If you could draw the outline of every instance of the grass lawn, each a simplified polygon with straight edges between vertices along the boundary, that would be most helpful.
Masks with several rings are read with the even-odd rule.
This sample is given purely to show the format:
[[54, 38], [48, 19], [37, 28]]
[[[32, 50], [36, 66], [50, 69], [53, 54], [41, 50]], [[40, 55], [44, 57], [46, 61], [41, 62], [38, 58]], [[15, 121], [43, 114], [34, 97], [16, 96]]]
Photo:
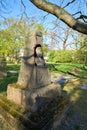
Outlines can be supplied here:
[[64, 85], [62, 89], [63, 89], [63, 92], [67, 93], [65, 94], [74, 104], [71, 109], [71, 110], [68, 114], [64, 121], [62, 123], [62, 130], [87, 130], [87, 90], [81, 89], [81, 86], [87, 84], [87, 66], [85, 67], [82, 66], [84, 65], [74, 64], [63, 63], [61, 64], [57, 64], [53, 65], [49, 64], [49, 67], [52, 72], [60, 73], [66, 75], [68, 70], [69, 71], [70, 71], [76, 68], [80, 70], [81, 70], [78, 74], [79, 77], [83, 77], [82, 78], [74, 77], [74, 79], [69, 81]]
[[[55, 64], [51, 65], [53, 64], [48, 64], [48, 67], [51, 72], [56, 73], [65, 73], [66, 75], [67, 71], [74, 69], [72, 68], [78, 68], [82, 70], [79, 74], [82, 78], [83, 77], [87, 78], [87, 67], [83, 68], [83, 66], [82, 65], [74, 64], [63, 63], [61, 64], [57, 64], [53, 65]], [[8, 71], [15, 71], [19, 72], [20, 66], [21, 65], [9, 64], [7, 66], [7, 77], [4, 79], [0, 79], [0, 94], [5, 91], [7, 90], [7, 85], [10, 83], [16, 82], [18, 77], [18, 72], [17, 74], [13, 74]]]
[[73, 129], [71, 130], [87, 130], [87, 90], [81, 89], [81, 86], [85, 84], [87, 84], [87, 79], [75, 78], [77, 79], [73, 79], [73, 80], [68, 82], [68, 83], [64, 85], [63, 89], [69, 97], [71, 101], [73, 101], [74, 104], [72, 108], [71, 109], [71, 113], [69, 114], [68, 115], [66, 119], [65, 119], [67, 123], [68, 125], [68, 123], [72, 125], [73, 125]]
[[51, 71], [55, 73], [59, 73], [57, 72], [61, 73], [59, 72], [63, 73], [67, 73], [67, 72], [72, 70], [76, 68], [80, 70], [81, 70], [78, 75], [78, 76], [82, 77], [87, 78], [87, 66], [84, 67], [83, 65], [79, 64], [63, 63], [53, 64], [49, 64], [48, 62], [48, 66], [50, 70]]
[[0, 82], [0, 94], [3, 94], [5, 91], [6, 93], [7, 87], [8, 84], [16, 82], [18, 77], [18, 73], [14, 74], [13, 74], [8, 71], [19, 71], [20, 65], [16, 65], [10, 64], [12, 65], [7, 65], [7, 77], [3, 79], [1, 77]]

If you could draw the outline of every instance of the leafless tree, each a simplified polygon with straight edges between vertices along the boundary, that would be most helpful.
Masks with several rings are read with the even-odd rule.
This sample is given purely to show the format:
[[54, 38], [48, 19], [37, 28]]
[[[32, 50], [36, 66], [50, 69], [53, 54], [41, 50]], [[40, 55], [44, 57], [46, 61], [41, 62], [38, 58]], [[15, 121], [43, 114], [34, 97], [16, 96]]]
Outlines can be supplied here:
[[[87, 34], [87, 25], [86, 21], [87, 17], [86, 15], [83, 15], [81, 11], [76, 12], [73, 14], [72, 14], [65, 10], [66, 7], [69, 6], [74, 3], [77, 4], [75, 3], [79, 1], [80, 4], [82, 1], [82, 0], [72, 0], [65, 4], [66, 5], [62, 7], [57, 4], [50, 2], [49, 2], [46, 0], [28, 0], [30, 1], [36, 6], [40, 9], [50, 13], [54, 15], [59, 19], [65, 23], [70, 27], [75, 30], [82, 33]], [[83, 0], [84, 3], [84, 7], [86, 3], [86, 7], [87, 5], [87, 1], [85, 0]], [[77, 14], [79, 14], [78, 17], [79, 18], [75, 18], [76, 13]], [[62, 0], [62, 3], [64, 3], [64, 0]], [[79, 20], [80, 19], [82, 20]]]

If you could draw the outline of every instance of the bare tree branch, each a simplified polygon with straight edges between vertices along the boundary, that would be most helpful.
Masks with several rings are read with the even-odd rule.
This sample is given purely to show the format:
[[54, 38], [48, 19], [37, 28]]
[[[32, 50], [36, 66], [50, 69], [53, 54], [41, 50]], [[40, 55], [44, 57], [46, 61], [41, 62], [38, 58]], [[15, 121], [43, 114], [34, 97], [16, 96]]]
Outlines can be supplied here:
[[73, 0], [69, 2], [62, 8], [65, 8], [77, 0]]
[[82, 12], [80, 11], [76, 12], [78, 13], [73, 14], [73, 16], [77, 14], [80, 14], [80, 16], [75, 19], [82, 19], [86, 24], [87, 22], [85, 19], [87, 19], [87, 16], [82, 14]]
[[75, 30], [82, 33], [87, 34], [87, 24], [80, 21], [76, 19], [69, 13], [59, 6], [55, 4], [50, 3], [52, 2], [48, 2], [45, 0], [28, 0], [30, 1], [36, 6], [40, 9], [41, 9], [54, 15], [69, 26], [70, 27]]
[[85, 15], [81, 15], [76, 19], [82, 19], [86, 24], [87, 22], [85, 19], [87, 19], [87, 16]]
[[26, 11], [26, 6], [23, 1], [24, 0], [20, 0], [21, 2], [21, 4], [23, 7], [24, 8], [21, 16], [21, 20], [23, 18], [23, 14], [24, 15], [28, 18]]
[[0, 17], [4, 19], [5, 20], [7, 19], [3, 16], [1, 14]]

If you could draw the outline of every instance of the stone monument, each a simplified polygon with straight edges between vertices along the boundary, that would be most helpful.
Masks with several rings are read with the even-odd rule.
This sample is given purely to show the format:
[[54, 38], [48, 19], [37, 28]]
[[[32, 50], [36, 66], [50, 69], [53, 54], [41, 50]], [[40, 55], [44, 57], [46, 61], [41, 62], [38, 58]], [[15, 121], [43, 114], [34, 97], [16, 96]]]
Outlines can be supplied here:
[[30, 33], [25, 46], [24, 51], [24, 56], [22, 58], [22, 64], [21, 66], [19, 75], [17, 84], [18, 84], [24, 87], [29, 89], [32, 88], [38, 88], [44, 86], [45, 86], [51, 83], [50, 79], [50, 75], [47, 67], [45, 64], [44, 58], [42, 52], [42, 34], [39, 32], [32, 32]]
[[22, 57], [22, 61], [21, 65], [18, 79], [17, 83], [9, 84], [7, 90], [7, 99], [8, 99], [14, 102], [27, 108], [34, 106], [35, 103], [36, 105], [37, 99], [41, 98], [49, 99], [59, 95], [61, 91], [61, 90], [59, 85], [55, 83], [51, 83], [51, 76], [48, 69], [43, 56], [42, 47], [42, 33], [39, 31], [31, 31], [28, 36], [24, 50], [24, 55]]

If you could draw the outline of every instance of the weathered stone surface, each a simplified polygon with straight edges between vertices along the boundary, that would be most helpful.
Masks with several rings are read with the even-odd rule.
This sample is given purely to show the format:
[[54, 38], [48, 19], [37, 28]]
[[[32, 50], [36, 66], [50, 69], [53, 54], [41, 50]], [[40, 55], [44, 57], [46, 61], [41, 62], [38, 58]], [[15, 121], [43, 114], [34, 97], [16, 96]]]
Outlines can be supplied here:
[[17, 104], [22, 105], [23, 99], [22, 93], [22, 89], [18, 88], [16, 88], [11, 84], [8, 85], [7, 94], [7, 98], [12, 101], [16, 103]]
[[51, 79], [48, 68], [47, 67], [44, 60], [42, 52], [42, 36], [41, 32], [37, 31], [31, 31], [29, 34], [24, 50], [24, 54], [22, 58], [22, 62], [19, 75], [17, 83], [18, 84], [21, 86], [24, 86], [26, 88], [34, 88], [41, 87], [47, 85], [51, 83]]
[[[50, 103], [49, 100], [50, 102], [49, 98], [43, 98], [37, 97], [37, 102], [38, 106], [40, 105], [42, 107], [38, 108], [39, 111], [33, 112], [28, 110], [27, 112], [23, 107], [18, 107], [19, 106], [15, 104], [8, 101], [7, 102], [4, 96], [4, 98], [0, 98], [0, 114], [4, 120], [4, 123], [8, 124], [6, 126], [6, 127], [3, 126], [1, 128], [3, 127], [3, 129], [1, 129], [0, 130], [5, 130], [5, 129], [6, 128], [6, 130], [48, 130], [48, 129], [51, 130], [51, 129], [54, 130], [54, 129], [56, 130], [60, 124], [64, 116], [66, 116], [66, 112], [70, 110], [68, 109], [67, 109], [69, 102], [66, 98], [65, 100], [61, 95], [59, 98], [53, 98]], [[8, 129], [7, 127], [8, 125], [9, 127]], [[36, 106], [32, 107], [35, 108], [35, 107]], [[5, 124], [1, 124], [4, 125], [5, 125]], [[41, 105], [39, 104], [41, 104], [43, 105]], [[14, 107], [15, 105], [16, 107]], [[45, 100], [46, 99], [48, 100]], [[47, 104], [44, 104], [45, 103]]]
[[8, 95], [7, 98], [11, 100], [20, 105], [22, 105], [27, 108], [29, 108], [29, 107], [34, 105], [36, 103], [36, 99], [38, 96], [42, 98], [50, 98], [50, 99], [60, 95], [61, 93], [61, 89], [60, 85], [56, 84], [57, 83], [53, 83], [49, 85], [41, 88], [29, 90], [25, 89], [25, 90], [20, 88], [14, 87], [14, 84], [12, 87], [12, 83], [10, 86], [10, 84], [8, 85], [7, 94]]
[[9, 102], [5, 102], [7, 101], [2, 99], [4, 98], [0, 99], [0, 114], [1, 120], [0, 121], [4, 121], [2, 122], [0, 122], [0, 126], [1, 124], [0, 128], [3, 128], [1, 129], [0, 130], [31, 130], [33, 129], [29, 129], [34, 125], [28, 118], [23, 115], [23, 111], [24, 112], [26, 111], [21, 109], [24, 109], [22, 107], [18, 107], [18, 104], [15, 108], [14, 105], [16, 105], [10, 102], [10, 104], [9, 106]]
[[49, 71], [47, 67], [37, 67], [36, 70], [36, 80], [37, 84], [36, 82], [37, 87], [36, 85], [37, 88], [42, 87], [43, 87], [50, 84], [51, 82], [51, 77]]

